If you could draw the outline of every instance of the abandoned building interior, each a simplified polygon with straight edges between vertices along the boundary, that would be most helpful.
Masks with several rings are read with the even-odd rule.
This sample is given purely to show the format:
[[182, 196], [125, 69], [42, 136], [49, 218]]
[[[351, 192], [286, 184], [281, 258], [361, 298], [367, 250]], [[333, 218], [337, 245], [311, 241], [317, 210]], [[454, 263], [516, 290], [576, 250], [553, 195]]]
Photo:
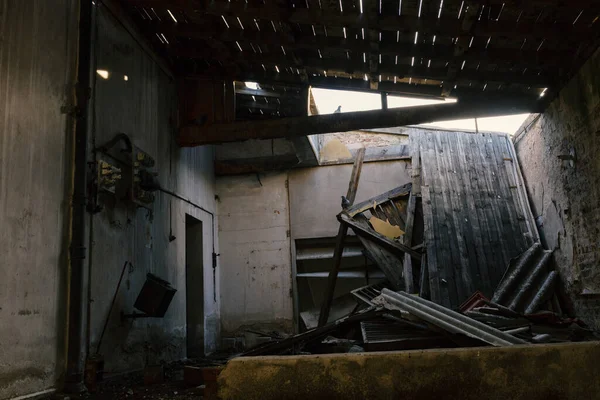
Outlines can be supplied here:
[[600, 398], [600, 118], [600, 1], [577, 0], [0, 0], [0, 399], [58, 398], [355, 399]]

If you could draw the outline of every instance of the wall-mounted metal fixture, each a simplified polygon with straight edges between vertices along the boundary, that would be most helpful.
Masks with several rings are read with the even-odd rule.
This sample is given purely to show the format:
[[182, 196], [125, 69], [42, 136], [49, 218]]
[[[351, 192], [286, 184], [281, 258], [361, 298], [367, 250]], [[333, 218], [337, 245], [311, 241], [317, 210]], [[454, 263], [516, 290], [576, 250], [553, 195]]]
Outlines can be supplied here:
[[147, 278], [135, 302], [134, 307], [143, 313], [134, 312], [127, 314], [121, 311], [121, 320], [127, 319], [146, 318], [150, 317], [157, 318], [163, 318], [177, 290], [172, 287], [170, 283], [148, 272]]
[[[137, 205], [146, 208], [151, 211], [155, 196], [153, 191], [160, 187], [152, 188], [147, 187], [148, 177], [154, 177], [158, 174], [151, 170], [156, 163], [153, 157], [138, 147], [134, 145], [128, 135], [124, 133], [118, 133], [109, 141], [103, 145], [96, 148], [96, 152], [102, 153], [104, 157], [98, 161], [93, 174], [95, 178], [95, 188], [91, 189], [94, 195], [102, 191], [114, 194], [119, 199], [127, 199]], [[116, 148], [119, 143], [125, 144], [120, 148]], [[101, 209], [99, 206], [93, 209]], [[115, 166], [120, 163], [120, 167]]]

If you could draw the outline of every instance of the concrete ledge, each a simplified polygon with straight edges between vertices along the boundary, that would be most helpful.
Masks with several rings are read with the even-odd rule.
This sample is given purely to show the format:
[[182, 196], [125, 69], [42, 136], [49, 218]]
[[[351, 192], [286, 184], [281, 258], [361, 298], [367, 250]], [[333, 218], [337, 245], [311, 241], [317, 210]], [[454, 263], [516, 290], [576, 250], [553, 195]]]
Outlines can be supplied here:
[[551, 345], [531, 345], [496, 348], [478, 348], [306, 356], [281, 356], [237, 358], [230, 361], [218, 378], [220, 399], [270, 400], [293, 399], [311, 400], [318, 399], [478, 399], [525, 399], [532, 400], [600, 398], [600, 342], [588, 342]]

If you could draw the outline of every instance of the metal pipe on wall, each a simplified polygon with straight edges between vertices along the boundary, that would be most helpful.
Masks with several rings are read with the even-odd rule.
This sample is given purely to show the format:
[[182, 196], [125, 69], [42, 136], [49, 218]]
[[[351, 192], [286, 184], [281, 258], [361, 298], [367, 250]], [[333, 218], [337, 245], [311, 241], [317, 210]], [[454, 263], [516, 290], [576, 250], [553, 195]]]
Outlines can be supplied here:
[[88, 121], [88, 107], [91, 67], [92, 2], [88, 0], [79, 1], [79, 33], [77, 79], [76, 92], [77, 106], [73, 113], [77, 118], [75, 126], [71, 208], [71, 224], [70, 229], [67, 316], [67, 358], [65, 386], [65, 390], [75, 392], [84, 390], [83, 383], [83, 373], [85, 350], [82, 325], [84, 314], [84, 272], [86, 253], [86, 229], [85, 225], [86, 213], [86, 192]]

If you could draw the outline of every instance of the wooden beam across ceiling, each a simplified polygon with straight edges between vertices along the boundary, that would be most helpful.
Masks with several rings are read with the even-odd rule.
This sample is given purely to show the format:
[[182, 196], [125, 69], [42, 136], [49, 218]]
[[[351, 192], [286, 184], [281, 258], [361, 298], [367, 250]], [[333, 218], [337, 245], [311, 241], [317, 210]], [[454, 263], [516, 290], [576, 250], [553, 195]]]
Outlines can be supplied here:
[[[455, 55], [455, 46], [440, 44], [433, 46], [429, 43], [395, 42], [381, 42], [373, 43], [360, 39], [347, 38], [331, 36], [320, 36], [308, 35], [294, 37], [290, 34], [267, 31], [254, 31], [232, 28], [221, 31], [210, 30], [199, 24], [175, 24], [171, 22], [153, 23], [153, 31], [162, 32], [169, 35], [200, 40], [215, 40], [226, 43], [238, 42], [244, 45], [250, 43], [261, 46], [272, 46], [279, 50], [282, 46], [287, 50], [311, 50], [315, 49], [334, 50], [342, 50], [360, 53], [373, 51], [383, 55], [406, 57], [414, 56], [435, 60], [445, 61]], [[525, 68], [539, 67], [541, 65], [552, 65], [562, 60], [570, 54], [564, 51], [552, 49], [542, 49], [536, 52], [505, 48], [489, 49], [480, 45], [465, 50], [461, 55], [461, 61], [473, 62], [508, 63], [516, 67]]]
[[[286, 68], [297, 68], [312, 69], [318, 71], [324, 71], [331, 76], [346, 76], [356, 74], [383, 74], [400, 78], [409, 77], [420, 79], [430, 79], [442, 81], [449, 79], [463, 81], [497, 82], [501, 83], [522, 84], [537, 87], [547, 87], [551, 85], [551, 80], [545, 76], [531, 71], [525, 74], [521, 71], [507, 72], [496, 72], [480, 71], [473, 67], [464, 69], [459, 72], [451, 73], [448, 68], [430, 68], [423, 66], [381, 64], [373, 71], [373, 61], [353, 60], [314, 58], [297, 58], [293, 59], [289, 56], [265, 54], [244, 53], [240, 52], [233, 58], [222, 57], [220, 61], [238, 65], [247, 65], [251, 69], [260, 69], [261, 65], [270, 66], [273, 70], [276, 65], [279, 69]], [[215, 56], [205, 49], [187, 48], [173, 48], [169, 50], [171, 55], [194, 59], [204, 59]], [[460, 63], [456, 62], [456, 70], [460, 69]]]
[[[240, 16], [260, 20], [279, 21], [293, 24], [324, 25], [337, 27], [375, 29], [382, 31], [419, 32], [440, 35], [453, 35], [461, 31], [462, 21], [450, 16], [444, 16], [440, 18], [399, 15], [381, 15], [369, 16], [365, 14], [316, 9], [279, 7], [271, 3], [260, 5], [253, 5], [242, 2], [210, 2], [205, 5], [196, 3], [195, 5], [179, 0], [126, 0], [130, 5], [137, 5], [158, 6], [184, 10], [192, 17], [205, 14], [217, 16], [236, 17]], [[564, 23], [556, 23], [550, 28], [544, 24], [522, 23], [501, 20], [495, 21], [486, 21], [482, 20], [473, 31], [474, 36], [499, 36], [515, 38], [522, 38], [526, 37], [550, 40], [563, 40], [575, 41], [586, 38], [589, 32], [586, 26], [582, 26]], [[482, 0], [476, 3], [486, 3]]]
[[270, 120], [215, 124], [208, 126], [202, 126], [190, 125], [181, 127], [177, 139], [180, 146], [189, 147], [202, 145], [259, 139], [292, 138], [324, 133], [353, 131], [357, 130], [412, 125], [457, 119], [486, 117], [540, 111], [536, 102], [530, 99], [512, 98], [492, 99], [488, 98], [477, 101], [462, 101], [455, 103], [391, 109], [289, 118]]

